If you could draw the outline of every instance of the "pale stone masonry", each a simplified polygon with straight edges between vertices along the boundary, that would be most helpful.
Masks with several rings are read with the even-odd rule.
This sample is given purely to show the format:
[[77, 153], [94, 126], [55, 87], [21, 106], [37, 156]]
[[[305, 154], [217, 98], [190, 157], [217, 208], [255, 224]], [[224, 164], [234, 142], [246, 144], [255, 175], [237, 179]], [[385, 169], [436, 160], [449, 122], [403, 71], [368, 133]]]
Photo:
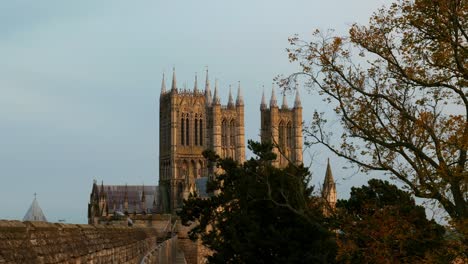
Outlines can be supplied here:
[[299, 94], [299, 90], [296, 90], [296, 95], [294, 105], [291, 109], [288, 106], [287, 99], [285, 94], [283, 94], [283, 99], [282, 106], [278, 107], [275, 91], [273, 86], [269, 107], [267, 106], [264, 92], [260, 106], [261, 116], [261, 142], [272, 142], [275, 146], [273, 150], [277, 157], [273, 164], [278, 167], [285, 167], [291, 162], [294, 164], [298, 165], [303, 163], [302, 143], [302, 107]]
[[215, 82], [214, 92], [212, 96], [209, 76], [207, 71], [204, 91], [199, 90], [196, 76], [193, 90], [183, 90], [178, 88], [175, 70], [173, 71], [171, 90], [167, 90], [164, 75], [162, 82], [160, 100], [160, 110], [159, 114], [160, 120], [159, 178], [160, 204], [163, 212], [171, 212], [180, 207], [184, 198], [188, 197], [189, 193], [194, 192], [196, 188], [196, 179], [213, 175], [214, 171], [209, 171], [209, 165], [201, 153], [207, 149], [213, 150], [223, 158], [231, 158], [240, 163], [245, 161], [244, 103], [239, 84], [237, 97], [235, 101], [230, 91], [227, 105], [221, 105], [218, 82]]

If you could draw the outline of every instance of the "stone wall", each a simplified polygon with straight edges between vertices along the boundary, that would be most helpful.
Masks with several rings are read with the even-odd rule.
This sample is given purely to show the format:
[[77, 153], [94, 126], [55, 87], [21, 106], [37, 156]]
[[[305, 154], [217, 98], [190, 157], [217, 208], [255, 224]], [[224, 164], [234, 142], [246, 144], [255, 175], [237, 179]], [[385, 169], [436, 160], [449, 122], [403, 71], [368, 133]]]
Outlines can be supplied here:
[[194, 242], [188, 238], [188, 233], [193, 226], [187, 227], [180, 224], [178, 227], [178, 244], [180, 249], [184, 252], [185, 258], [188, 264], [201, 264], [206, 263], [206, 257], [212, 254], [209, 249], [202, 245], [201, 241]]
[[92, 264], [99, 263], [139, 263], [144, 255], [156, 245], [156, 230], [151, 228], [135, 228], [116, 226], [57, 224], [41, 222], [31, 222], [9, 221], [0, 220], [0, 264], [13, 263], [86, 263]]
[[182, 263], [186, 263], [185, 261], [184, 254], [178, 250], [177, 240], [177, 236], [173, 236], [175, 237], [170, 238], [159, 244], [150, 252], [146, 255], [141, 264], [149, 264]]

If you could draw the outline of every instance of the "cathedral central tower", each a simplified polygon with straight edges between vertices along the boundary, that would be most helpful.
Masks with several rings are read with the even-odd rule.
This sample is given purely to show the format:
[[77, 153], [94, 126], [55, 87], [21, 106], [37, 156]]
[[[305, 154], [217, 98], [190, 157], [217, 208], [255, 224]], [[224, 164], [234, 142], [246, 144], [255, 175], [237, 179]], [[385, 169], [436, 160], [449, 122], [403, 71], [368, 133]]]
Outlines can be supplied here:
[[209, 176], [207, 162], [201, 153], [207, 149], [213, 150], [222, 157], [233, 159], [240, 163], [245, 160], [244, 105], [239, 84], [237, 99], [235, 103], [230, 89], [228, 105], [221, 105], [217, 81], [215, 85], [214, 96], [212, 96], [209, 78], [207, 70], [204, 92], [199, 90], [196, 76], [193, 90], [184, 90], [178, 89], [175, 71], [173, 73], [171, 89], [167, 91], [164, 75], [162, 82], [160, 100], [160, 116], [159, 129], [160, 133], [159, 144], [160, 148], [159, 169], [160, 202], [165, 212], [171, 212], [182, 205], [182, 200], [195, 190], [195, 183], [196, 179]]

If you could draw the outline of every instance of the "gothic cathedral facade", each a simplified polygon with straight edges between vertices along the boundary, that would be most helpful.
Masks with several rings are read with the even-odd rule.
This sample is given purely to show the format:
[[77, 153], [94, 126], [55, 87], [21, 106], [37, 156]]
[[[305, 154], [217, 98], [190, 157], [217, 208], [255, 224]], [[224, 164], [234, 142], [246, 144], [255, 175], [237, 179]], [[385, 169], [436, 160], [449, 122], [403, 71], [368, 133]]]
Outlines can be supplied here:
[[[217, 80], [215, 84], [213, 97], [207, 70], [204, 92], [199, 89], [196, 76], [193, 90], [179, 89], [177, 85], [176, 75], [174, 70], [171, 88], [167, 90], [164, 76], [161, 84], [159, 127], [160, 134], [159, 143], [159, 176], [159, 201], [162, 212], [172, 212], [181, 206], [184, 199], [197, 188], [196, 184], [199, 179], [214, 175], [214, 171], [209, 171], [209, 167], [201, 152], [210, 148], [223, 158], [231, 158], [239, 163], [245, 162], [245, 143], [244, 102], [239, 84], [236, 100], [234, 100], [230, 89], [227, 105], [221, 105]], [[261, 129], [260, 134], [262, 142], [272, 142], [275, 146], [274, 151], [277, 155], [277, 159], [273, 162], [276, 167], [285, 167], [288, 163], [302, 164], [302, 108], [298, 90], [294, 102], [294, 106], [289, 108], [284, 94], [282, 105], [278, 107], [275, 93], [273, 88], [269, 106], [266, 104], [264, 94], [260, 105], [261, 117]]]
[[163, 76], [160, 99], [160, 152], [159, 165], [160, 169], [159, 178], [160, 201], [163, 211], [170, 212], [181, 206], [182, 202], [195, 188], [195, 180], [210, 175], [207, 162], [201, 153], [207, 149], [213, 150], [223, 158], [229, 157], [240, 163], [245, 160], [244, 103], [239, 86], [235, 103], [230, 90], [228, 105], [221, 105], [217, 81], [215, 84], [214, 93], [212, 97], [208, 71], [206, 76], [205, 91], [199, 90], [196, 76], [193, 90], [178, 90], [176, 76], [174, 71], [172, 79], [172, 85], [170, 90], [166, 89], [165, 80]]

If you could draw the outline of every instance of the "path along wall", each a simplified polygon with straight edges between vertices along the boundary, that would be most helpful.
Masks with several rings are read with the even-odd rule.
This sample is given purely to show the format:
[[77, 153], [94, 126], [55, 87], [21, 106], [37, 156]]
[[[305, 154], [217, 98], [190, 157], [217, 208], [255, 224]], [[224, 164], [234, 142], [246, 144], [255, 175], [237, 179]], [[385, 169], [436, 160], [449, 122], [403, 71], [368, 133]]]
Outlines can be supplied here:
[[136, 228], [117, 226], [59, 224], [57, 223], [9, 221], [0, 220], [0, 264], [13, 263], [87, 263], [91, 264], [102, 263], [139, 263], [144, 255], [156, 245], [156, 230], [151, 228]]

